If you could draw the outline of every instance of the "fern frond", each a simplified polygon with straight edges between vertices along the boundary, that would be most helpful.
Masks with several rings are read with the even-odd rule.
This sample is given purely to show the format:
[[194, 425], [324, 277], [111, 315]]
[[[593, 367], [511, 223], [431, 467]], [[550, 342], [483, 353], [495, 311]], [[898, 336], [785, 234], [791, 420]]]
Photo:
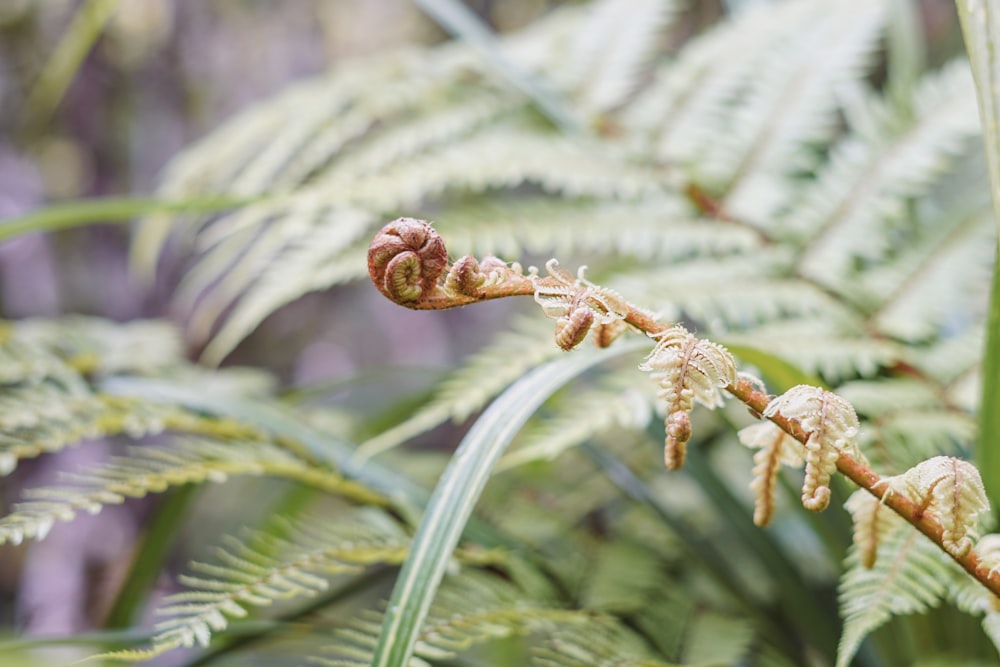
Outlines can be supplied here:
[[920, 263], [912, 272], [912, 278], [899, 285], [886, 301], [881, 304], [873, 320], [880, 331], [901, 340], [914, 341], [925, 340], [937, 334], [961, 313], [966, 317], [971, 313], [983, 313], [986, 302], [989, 274], [994, 258], [991, 250], [995, 243], [996, 232], [991, 216], [985, 211], [965, 218], [947, 238], [933, 238], [928, 241], [934, 248], [916, 247], [914, 254], [920, 258]]
[[939, 549], [925, 537], [906, 525], [884, 538], [879, 544], [877, 560], [871, 568], [863, 567], [858, 547], [852, 546], [845, 561], [846, 570], [840, 581], [839, 596], [844, 627], [838, 651], [837, 667], [846, 667], [857, 651], [864, 637], [895, 615], [921, 613], [940, 604], [958, 570], [953, 562], [945, 558]]
[[588, 570], [580, 596], [580, 602], [585, 608], [620, 615], [632, 613], [639, 615], [646, 613], [649, 604], [661, 590], [669, 587], [671, 583], [665, 573], [663, 560], [653, 551], [645, 547], [620, 539], [600, 545], [593, 555], [592, 563]]
[[[785, 3], [766, 12], [760, 8], [742, 13], [737, 19], [723, 22], [707, 33], [686, 45], [675, 62], [663, 66], [655, 81], [625, 116], [625, 128], [638, 128], [634, 140], [642, 146], [642, 152], [650, 152], [650, 144], [657, 159], [693, 167], [704, 153], [704, 147], [715, 144], [717, 134], [730, 128], [729, 122], [733, 103], [763, 69], [772, 45], [785, 43], [816, 25], [829, 8], [821, 2]], [[725, 56], [738, 51], [742, 58], [734, 59]]]
[[807, 373], [817, 374], [833, 385], [859, 377], [872, 377], [882, 369], [909, 358], [909, 350], [889, 340], [865, 337], [848, 329], [838, 331], [839, 327], [801, 319], [766, 324], [752, 330], [752, 334], [727, 335], [726, 339], [736, 344], [750, 344], [772, 353], [792, 363]]
[[313, 466], [295, 457], [286, 450], [265, 442], [222, 442], [201, 439], [179, 442], [172, 448], [133, 447], [128, 454], [82, 471], [63, 474], [64, 486], [27, 490], [26, 501], [16, 505], [12, 513], [0, 519], [0, 542], [20, 543], [25, 538], [44, 539], [56, 521], [71, 521], [80, 510], [96, 515], [105, 505], [122, 503], [127, 498], [139, 498], [151, 493], [160, 493], [173, 486], [211, 482], [220, 483], [235, 475], [270, 475], [294, 480], [364, 503], [385, 504], [385, 499], [362, 485], [344, 478], [336, 472]]
[[642, 68], [647, 64], [656, 45], [656, 39], [664, 30], [677, 9], [673, 0], [644, 0], [635, 3], [624, 13], [614, 0], [605, 0], [588, 7], [588, 15], [574, 36], [570, 58], [572, 66], [564, 76], [573, 88], [582, 110], [590, 114], [602, 113], [619, 106], [634, 89]]
[[725, 209], [740, 218], [762, 226], [787, 202], [788, 175], [813, 167], [812, 146], [830, 139], [837, 127], [838, 90], [860, 79], [871, 65], [884, 26], [887, 2], [826, 3], [825, 12], [812, 29], [789, 35], [769, 48], [756, 76], [742, 94], [729, 119], [730, 132], [722, 132], [703, 149], [706, 157], [698, 169], [707, 169], [710, 182], [726, 184], [728, 192], [723, 202]]
[[895, 217], [902, 202], [924, 190], [964, 147], [967, 140], [979, 131], [973, 83], [966, 62], [957, 62], [926, 78], [915, 91], [909, 124], [891, 116], [878, 131], [853, 134], [835, 147], [829, 162], [803, 196], [781, 219], [778, 229], [787, 234], [802, 234], [809, 242], [798, 263], [801, 273], [835, 290], [854, 263], [871, 263], [881, 260], [892, 246], [891, 227], [885, 223]]
[[197, 429], [201, 427], [171, 407], [123, 398], [99, 396], [87, 391], [69, 392], [63, 387], [50, 382], [0, 392], [0, 411], [4, 415], [0, 420], [0, 474], [8, 474], [14, 470], [20, 460], [58, 451], [87, 439], [123, 434], [134, 438], [161, 433], [171, 421]]
[[409, 541], [397, 525], [384, 514], [375, 510], [357, 510], [352, 515], [332, 521], [315, 519], [308, 521], [286, 522], [285, 536], [280, 538], [264, 533], [251, 534], [246, 540], [229, 539], [216, 552], [218, 564], [195, 563], [191, 566], [198, 576], [181, 576], [181, 581], [192, 590], [169, 596], [157, 613], [173, 617], [157, 624], [151, 648], [145, 651], [114, 652], [95, 657], [126, 661], [147, 660], [179, 647], [207, 646], [213, 633], [221, 632], [228, 626], [230, 618], [244, 618], [251, 608], [271, 605], [279, 601], [304, 596], [314, 596], [328, 588], [330, 576], [360, 572], [367, 566], [382, 563], [399, 563], [406, 556]]
[[449, 206], [436, 217], [435, 227], [448, 241], [448, 246], [456, 254], [491, 255], [512, 258], [528, 252], [549, 256], [573, 256], [581, 254], [607, 255], [612, 252], [646, 261], [660, 259], [673, 261], [695, 257], [721, 257], [734, 254], [745, 254], [760, 248], [759, 234], [747, 228], [706, 219], [692, 219], [687, 205], [676, 197], [645, 197], [641, 202], [621, 202], [587, 199], [561, 199], [528, 197], [507, 201], [482, 200], [467, 206]]
[[804, 445], [804, 455], [806, 476], [802, 489], [802, 502], [807, 509], [818, 511], [826, 508], [830, 498], [829, 479], [836, 466], [836, 460], [843, 453], [850, 453], [860, 457], [856, 444], [856, 439], [860, 425], [853, 407], [845, 400], [829, 391], [806, 385], [798, 385], [772, 400], [762, 414], [766, 417], [780, 415], [788, 419], [796, 419], [809, 436]]

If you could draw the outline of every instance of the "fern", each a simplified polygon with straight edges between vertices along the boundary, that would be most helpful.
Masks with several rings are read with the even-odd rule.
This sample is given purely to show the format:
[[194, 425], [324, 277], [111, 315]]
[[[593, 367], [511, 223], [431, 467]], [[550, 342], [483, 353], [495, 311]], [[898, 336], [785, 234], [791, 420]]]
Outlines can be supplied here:
[[130, 661], [150, 659], [177, 647], [207, 646], [212, 634], [223, 631], [231, 618], [243, 618], [249, 613], [248, 608], [264, 606], [302, 596], [314, 596], [326, 590], [331, 576], [356, 573], [373, 564], [400, 562], [408, 549], [408, 538], [386, 516], [377, 512], [361, 510], [348, 517], [341, 517], [334, 532], [319, 530], [302, 520], [285, 526], [286, 536], [281, 538], [262, 533], [250, 535], [248, 540], [229, 539], [215, 551], [219, 564], [195, 563], [191, 566], [197, 574], [183, 576], [180, 581], [191, 590], [167, 597], [158, 613], [173, 617], [158, 624], [149, 650], [133, 650], [106, 654], [100, 657]]
[[210, 482], [221, 483], [236, 475], [269, 475], [291, 479], [358, 501], [373, 504], [385, 504], [386, 500], [360, 484], [345, 479], [334, 471], [321, 470], [268, 442], [195, 440], [178, 442], [172, 449], [148, 447], [133, 448], [129, 455], [115, 458], [106, 463], [88, 470], [63, 475], [63, 486], [28, 490], [26, 501], [16, 505], [12, 513], [0, 519], [0, 542], [20, 543], [24, 538], [44, 539], [56, 520], [71, 521], [80, 510], [96, 515], [105, 505], [122, 503], [127, 498], [139, 498], [151, 493], [160, 493], [173, 486]]
[[840, 595], [844, 627], [837, 658], [838, 667], [848, 665], [866, 635], [896, 615], [919, 613], [939, 605], [946, 595], [951, 581], [960, 574], [952, 563], [943, 558], [939, 550], [923, 536], [904, 527], [894, 531], [880, 543], [878, 557], [871, 569], [862, 568], [856, 546], [852, 548], [845, 563], [847, 568], [840, 585]]

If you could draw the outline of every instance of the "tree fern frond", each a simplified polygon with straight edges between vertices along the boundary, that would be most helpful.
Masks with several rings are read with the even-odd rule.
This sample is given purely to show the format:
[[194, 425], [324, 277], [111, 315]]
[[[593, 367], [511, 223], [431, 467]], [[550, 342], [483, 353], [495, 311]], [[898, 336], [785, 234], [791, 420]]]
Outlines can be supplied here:
[[901, 202], [921, 192], [953, 159], [979, 130], [973, 86], [966, 62], [956, 62], [923, 80], [915, 92], [911, 110], [912, 120], [889, 116], [879, 133], [853, 134], [834, 147], [830, 161], [801, 199], [782, 217], [778, 229], [784, 233], [801, 234], [810, 240], [798, 263], [803, 274], [823, 284], [835, 287], [850, 270], [853, 262], [870, 263], [880, 260], [893, 245], [884, 220], [896, 217]]
[[[954, 327], [957, 319], [967, 320], [969, 315], [984, 312], [988, 294], [989, 272], [994, 260], [992, 249], [995, 244], [996, 235], [992, 217], [986, 213], [987, 209], [977, 215], [969, 216], [952, 237], [945, 240], [935, 240], [936, 248], [931, 252], [921, 253], [921, 262], [907, 282], [900, 285], [880, 307], [873, 321], [881, 332], [902, 340], [925, 340], [937, 334], [946, 327]], [[969, 323], [959, 322], [958, 327]]]
[[[783, 3], [779, 8], [760, 9], [745, 12], [735, 20], [724, 22], [685, 46], [676, 61], [663, 66], [655, 81], [624, 116], [624, 126], [633, 130], [633, 140], [643, 153], [651, 153], [661, 161], [692, 166], [703, 153], [703, 148], [714, 143], [716, 134], [727, 130], [733, 103], [759, 74], [773, 44], [779, 44], [804, 33], [819, 22], [830, 6], [820, 2]], [[725, 56], [738, 51], [742, 56], [736, 60]]]
[[[150, 320], [137, 320], [126, 323], [116, 323], [101, 318], [80, 316], [64, 316], [50, 319], [29, 319], [4, 323], [0, 338], [0, 354], [4, 345], [13, 344], [27, 345], [53, 354], [75, 371], [89, 375], [106, 375], [128, 372], [141, 374], [167, 369], [184, 358], [183, 346], [176, 328], [164, 321]], [[18, 352], [8, 353], [23, 359], [36, 353], [21, 346]], [[3, 377], [9, 377], [9, 372], [3, 372]]]
[[181, 577], [181, 581], [192, 590], [168, 596], [158, 613], [172, 617], [158, 624], [149, 650], [115, 652], [97, 656], [106, 659], [130, 661], [145, 660], [179, 647], [207, 646], [213, 634], [225, 630], [231, 618], [244, 618], [252, 607], [267, 606], [279, 601], [305, 596], [314, 596], [327, 589], [329, 576], [356, 573], [373, 564], [401, 562], [407, 551], [409, 540], [397, 525], [384, 514], [375, 510], [357, 510], [351, 515], [335, 520], [286, 522], [284, 538], [264, 533], [253, 533], [245, 540], [229, 539], [215, 552], [219, 564], [195, 563], [191, 566], [198, 575]]
[[939, 410], [921, 411], [900, 410], [872, 424], [867, 439], [875, 441], [866, 448], [864, 436], [861, 443], [864, 451], [872, 452], [873, 458], [896, 470], [904, 469], [930, 457], [941, 454], [959, 455], [970, 451], [976, 435], [976, 422], [973, 415], [961, 412]]
[[740, 218], [764, 225], [787, 199], [789, 174], [813, 167], [810, 147], [830, 138], [837, 126], [838, 89], [859, 79], [870, 66], [884, 26], [887, 2], [835, 3], [812, 29], [790, 36], [770, 49], [760, 69], [761, 76], [755, 78], [734, 109], [729, 126], [735, 131], [720, 133], [713, 143], [704, 147], [705, 158], [698, 169], [707, 169], [712, 182], [726, 183], [728, 192], [723, 202], [725, 209]]
[[0, 474], [7, 474], [13, 471], [19, 460], [54, 452], [87, 439], [123, 434], [135, 438], [159, 433], [167, 427], [168, 421], [175, 420], [197, 427], [171, 407], [112, 397], [99, 396], [88, 392], [68, 392], [62, 387], [50, 382], [13, 389], [0, 393], [0, 411], [4, 415], [0, 420]]
[[892, 472], [899, 472], [938, 454], [959, 454], [971, 447], [975, 434], [975, 418], [970, 414], [941, 404], [940, 390], [929, 382], [906, 378], [851, 381], [838, 387], [837, 392], [853, 404], [861, 415], [868, 418], [859, 440], [860, 449], [880, 468]]
[[540, 318], [524, 318], [516, 321], [512, 331], [501, 333], [494, 343], [474, 355], [440, 384], [434, 398], [405, 421], [362, 444], [356, 456], [367, 458], [392, 448], [450, 419], [462, 422], [529, 370], [562, 353], [551, 341], [548, 322]]
[[122, 503], [127, 498], [139, 498], [151, 493], [160, 493], [173, 486], [211, 482], [219, 483], [234, 475], [271, 475], [295, 480], [364, 503], [385, 504], [385, 499], [362, 485], [344, 478], [336, 472], [309, 465], [283, 449], [265, 442], [221, 442], [202, 439], [181, 442], [170, 448], [133, 447], [127, 456], [118, 457], [80, 472], [63, 474], [64, 486], [27, 490], [25, 502], [16, 504], [14, 512], [0, 519], [0, 542], [20, 543], [25, 538], [44, 539], [56, 520], [71, 521], [80, 510], [96, 515], [105, 505]]
[[807, 373], [817, 374], [832, 385], [837, 385], [844, 381], [859, 377], [872, 377], [881, 370], [909, 357], [908, 350], [890, 341], [837, 332], [835, 327], [819, 325], [814, 321], [792, 320], [762, 326], [755, 329], [751, 333], [726, 335], [726, 340], [734, 344], [752, 345], [776, 355], [792, 363]]
[[509, 258], [518, 257], [525, 252], [559, 256], [620, 254], [646, 261], [659, 259], [678, 260], [700, 257], [719, 257], [748, 253], [759, 248], [759, 234], [747, 228], [705, 219], [691, 219], [688, 206], [676, 197], [645, 197], [638, 203], [584, 199], [520, 198], [509, 201], [478, 201], [467, 206], [450, 206], [436, 217], [435, 227], [447, 240], [454, 254], [493, 255]]
[[587, 16], [575, 34], [570, 57], [571, 67], [565, 76], [572, 83], [581, 108], [591, 114], [605, 112], [620, 105], [633, 90], [643, 67], [650, 59], [657, 40], [677, 11], [674, 0], [644, 0], [634, 3], [626, 13], [612, 0], [605, 0], [589, 7]]
[[913, 378], [881, 378], [868, 380], [857, 380], [838, 385], [837, 393], [852, 403], [859, 414], [867, 417], [876, 418], [898, 410], [912, 409], [916, 410], [937, 406], [939, 398], [936, 389], [933, 385]]
[[946, 594], [950, 581], [954, 579], [957, 569], [953, 562], [944, 558], [940, 550], [924, 536], [904, 525], [883, 539], [879, 546], [877, 559], [871, 568], [862, 567], [857, 546], [852, 546], [845, 562], [846, 571], [841, 579], [839, 590], [841, 613], [845, 623], [838, 652], [837, 667], [846, 667], [857, 651], [864, 637], [895, 615], [918, 613], [937, 606]]

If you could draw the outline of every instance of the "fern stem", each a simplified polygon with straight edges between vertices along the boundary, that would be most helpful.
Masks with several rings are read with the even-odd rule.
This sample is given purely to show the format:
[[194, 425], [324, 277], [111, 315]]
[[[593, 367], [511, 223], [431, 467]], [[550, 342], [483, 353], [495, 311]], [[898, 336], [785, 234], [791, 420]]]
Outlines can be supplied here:
[[[856, 459], [849, 454], [843, 453], [837, 458], [836, 467], [839, 472], [877, 498], [930, 539], [974, 578], [994, 594], [1000, 597], [1000, 570], [992, 570], [982, 563], [974, 548], [960, 555], [945, 547], [945, 530], [940, 522], [902, 494], [890, 494], [886, 485], [879, 485], [880, 477], [865, 463]], [[526, 276], [515, 270], [507, 270], [499, 282], [477, 291], [457, 293], [439, 285], [416, 298], [394, 299], [378, 283], [379, 276], [371, 270], [372, 253], [381, 249], [373, 245], [369, 252], [370, 274], [380, 290], [398, 304], [414, 309], [443, 309], [505, 296], [536, 295], [539, 289], [572, 290], [571, 285], [552, 276], [544, 278], [533, 275]], [[760, 389], [755, 382], [746, 377], [738, 377], [736, 381], [724, 386], [725, 390], [750, 408], [753, 413], [763, 417], [772, 397]], [[652, 314], [622, 300], [616, 307], [626, 323], [652, 337], [665, 332], [672, 327], [656, 320]], [[765, 417], [805, 445], [809, 435], [795, 419], [786, 418], [777, 410]], [[584, 291], [591, 288], [578, 285], [579, 294], [575, 298], [582, 298]], [[430, 224], [422, 221], [411, 221], [420, 222], [429, 230]], [[455, 265], [462, 263], [467, 258], [460, 258]]]

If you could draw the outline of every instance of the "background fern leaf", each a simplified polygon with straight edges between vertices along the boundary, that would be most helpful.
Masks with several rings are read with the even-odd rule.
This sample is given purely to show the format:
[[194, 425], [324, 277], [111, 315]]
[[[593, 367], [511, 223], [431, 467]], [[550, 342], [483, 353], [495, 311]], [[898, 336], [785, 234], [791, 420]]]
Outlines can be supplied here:
[[271, 475], [296, 480], [360, 502], [384, 504], [385, 499], [360, 484], [345, 479], [337, 473], [310, 465], [285, 450], [265, 442], [239, 441], [224, 442], [201, 439], [179, 442], [173, 448], [136, 447], [126, 456], [113, 458], [108, 462], [80, 472], [63, 474], [65, 484], [58, 487], [28, 490], [26, 501], [15, 506], [14, 512], [0, 519], [0, 542], [20, 543], [24, 538], [44, 539], [56, 520], [71, 521], [79, 510], [96, 515], [104, 505], [122, 503], [127, 498], [140, 498], [149, 493], [160, 493], [173, 486], [206, 482], [222, 483], [231, 475]]
[[922, 535], [904, 525], [880, 540], [877, 559], [871, 570], [860, 566], [857, 547], [852, 546], [845, 561], [846, 571], [841, 580], [839, 592], [845, 625], [838, 650], [837, 667], [847, 667], [865, 636], [895, 615], [919, 613], [938, 605], [947, 594], [949, 582], [955, 577], [957, 566], [941, 554], [940, 550]]

